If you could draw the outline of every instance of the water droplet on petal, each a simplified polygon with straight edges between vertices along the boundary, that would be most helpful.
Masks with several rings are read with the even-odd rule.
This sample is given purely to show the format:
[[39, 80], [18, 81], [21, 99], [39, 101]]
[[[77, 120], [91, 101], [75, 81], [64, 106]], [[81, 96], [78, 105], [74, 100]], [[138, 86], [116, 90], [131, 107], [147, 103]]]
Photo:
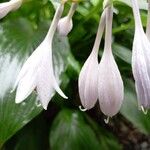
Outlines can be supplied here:
[[105, 119], [104, 120], [104, 121], [107, 125], [109, 123], [110, 117], [109, 116]]
[[144, 114], [147, 115], [148, 111], [146, 108], [145, 110], [143, 106], [141, 106], [141, 109]]
[[82, 108], [81, 104], [79, 107], [79, 109], [83, 112], [87, 111], [87, 109], [86, 108]]

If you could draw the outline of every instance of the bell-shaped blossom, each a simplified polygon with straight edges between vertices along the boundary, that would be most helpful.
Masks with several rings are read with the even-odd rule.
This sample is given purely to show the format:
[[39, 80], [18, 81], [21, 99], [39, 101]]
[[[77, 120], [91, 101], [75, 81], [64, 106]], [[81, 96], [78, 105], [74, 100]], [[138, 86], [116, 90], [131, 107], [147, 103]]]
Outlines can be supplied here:
[[99, 97], [98, 97], [100, 105], [101, 110], [106, 116], [111, 117], [118, 113], [119, 109], [120, 110], [124, 95], [124, 88], [123, 83], [119, 70], [112, 53], [111, 43], [112, 41], [112, 24], [113, 14], [113, 10], [111, 6], [108, 6], [106, 9], [106, 24], [105, 43], [104, 50], [101, 61], [99, 65], [98, 82], [98, 93]]
[[60, 19], [58, 24], [57, 29], [58, 33], [62, 36], [67, 36], [69, 34], [73, 27], [73, 23], [72, 18], [78, 5], [77, 2], [73, 2], [71, 7], [67, 16]]
[[22, 0], [11, 0], [8, 2], [0, 3], [0, 19], [6, 16], [9, 12], [17, 10], [21, 5], [22, 4]]
[[132, 53], [132, 68], [135, 81], [136, 90], [138, 99], [139, 106], [144, 110], [143, 108], [149, 108], [150, 106], [150, 57], [149, 59], [150, 53], [150, 43], [143, 29], [138, 5], [137, 0], [132, 0], [133, 11], [135, 22], [135, 32], [133, 44]]
[[91, 109], [95, 104], [98, 98], [98, 53], [99, 47], [101, 40], [104, 29], [105, 23], [105, 9], [100, 20], [100, 21], [98, 30], [97, 35], [93, 49], [90, 55], [83, 66], [79, 76], [78, 86], [79, 90], [79, 94], [81, 101], [82, 104], [85, 109]]
[[64, 6], [63, 3], [62, 5], [61, 3], [56, 12], [50, 28], [48, 33], [45, 39], [44, 40], [32, 54], [27, 60], [23, 66], [19, 74], [16, 82], [15, 87], [18, 85], [17, 89], [16, 98], [16, 103], [20, 103], [21, 102], [29, 96], [34, 89], [36, 90], [41, 103], [44, 109], [47, 109], [48, 104], [53, 94], [55, 89], [62, 97], [67, 98], [64, 94], [59, 87], [55, 77], [54, 74], [52, 58], [52, 43], [54, 34], [57, 27], [58, 22], [62, 14]]

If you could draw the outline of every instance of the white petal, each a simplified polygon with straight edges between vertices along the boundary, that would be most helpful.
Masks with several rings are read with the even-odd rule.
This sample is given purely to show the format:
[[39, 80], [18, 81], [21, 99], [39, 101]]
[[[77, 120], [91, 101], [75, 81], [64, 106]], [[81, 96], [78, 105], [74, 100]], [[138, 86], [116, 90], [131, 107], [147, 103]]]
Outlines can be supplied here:
[[80, 73], [79, 78], [79, 93], [81, 101], [82, 104], [84, 108], [89, 109], [90, 109], [94, 106], [96, 102], [98, 97], [97, 87], [98, 85], [97, 86], [98, 81], [97, 83], [98, 67], [98, 62], [97, 57], [96, 55], [92, 53], [87, 60], [84, 65]]
[[26, 61], [20, 71], [18, 75], [13, 89], [15, 89], [18, 84], [20, 80], [20, 79], [24, 77], [28, 71], [29, 70], [34, 70], [34, 72], [36, 72], [38, 68], [39, 63], [40, 65], [41, 58], [43, 51], [43, 49], [45, 49], [44, 45], [43, 47], [44, 43], [41, 43], [41, 44], [32, 54]]
[[139, 32], [136, 32], [133, 45], [132, 65], [133, 73], [135, 81], [137, 94], [139, 103], [139, 105], [145, 107], [145, 108], [149, 108], [150, 106], [150, 71], [150, 62], [149, 58], [150, 54], [150, 44], [143, 30], [143, 33]]
[[37, 82], [37, 91], [42, 105], [44, 109], [47, 109], [48, 104], [52, 97], [54, 93], [54, 88], [62, 97], [67, 98], [61, 90], [58, 85], [55, 79], [53, 69], [52, 62], [52, 58], [51, 53], [52, 55], [52, 49], [50, 44], [49, 46], [48, 42], [45, 46], [44, 44], [45, 48], [43, 51], [42, 55], [42, 59], [43, 58], [39, 65], [39, 69], [37, 73], [38, 73]]
[[123, 86], [123, 82], [119, 71], [113, 56], [111, 52], [107, 53], [106, 54], [105, 50], [101, 61], [99, 67], [98, 85], [99, 100], [100, 106], [100, 107], [102, 111], [106, 116], [110, 116], [111, 117], [118, 113], [119, 109], [120, 110], [123, 99], [124, 91]]
[[43, 59], [42, 55], [43, 57], [43, 44], [44, 46], [43, 42], [32, 54], [27, 60], [23, 66], [17, 78], [14, 89], [15, 89], [18, 84], [16, 98], [16, 103], [20, 103], [21, 102], [27, 97], [28, 97], [35, 88], [36, 84], [37, 73], [39, 72], [38, 69], [39, 71], [41, 60]]
[[0, 19], [6, 16], [10, 11], [18, 9], [21, 5], [22, 1], [23, 0], [12, 0], [9, 2], [5, 2], [0, 4]]
[[66, 16], [66, 17], [60, 19], [58, 24], [57, 29], [58, 33], [62, 36], [67, 36], [72, 29], [73, 25], [72, 19], [68, 19], [70, 18]]
[[4, 2], [6, 3], [1, 3], [0, 6], [0, 19], [7, 15], [11, 10], [12, 8], [12, 4], [11, 6], [9, 2]]
[[[45, 68], [41, 68], [40, 72], [38, 73], [37, 84], [37, 92], [42, 105], [45, 110], [47, 109], [48, 104], [52, 97], [54, 93], [54, 89], [53, 87], [51, 75], [49, 73], [49, 67], [48, 69], [45, 65]], [[42, 67], [44, 67], [43, 65]], [[46, 72], [43, 72], [44, 71]]]
[[29, 70], [26, 74], [20, 81], [18, 85], [16, 95], [16, 100], [15, 98], [16, 103], [19, 103], [26, 99], [32, 92], [35, 88], [36, 86], [36, 74], [33, 70]]

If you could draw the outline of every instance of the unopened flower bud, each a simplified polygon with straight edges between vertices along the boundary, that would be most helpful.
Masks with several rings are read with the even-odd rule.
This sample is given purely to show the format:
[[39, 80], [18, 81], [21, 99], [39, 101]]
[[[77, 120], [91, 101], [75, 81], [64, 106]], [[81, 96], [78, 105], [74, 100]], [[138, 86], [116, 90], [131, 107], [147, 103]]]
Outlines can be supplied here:
[[67, 36], [69, 34], [73, 27], [73, 23], [72, 18], [74, 14], [78, 4], [74, 2], [73, 4], [72, 2], [72, 5], [67, 16], [63, 18], [60, 19], [58, 24], [57, 29], [58, 33], [62, 36]]
[[85, 110], [90, 109], [95, 105], [98, 98], [98, 53], [99, 47], [104, 30], [105, 22], [105, 10], [103, 13], [100, 21], [98, 30], [94, 46], [92, 51], [90, 55], [83, 66], [79, 76], [78, 86], [79, 88], [79, 93], [82, 105], [85, 109]]
[[70, 31], [72, 30], [73, 24], [72, 19], [71, 19], [67, 16], [65, 17], [60, 19], [58, 24], [57, 29], [58, 33], [62, 36], [67, 36]]
[[123, 83], [119, 70], [112, 53], [111, 43], [112, 41], [112, 24], [113, 14], [113, 10], [111, 6], [105, 9], [107, 9], [106, 16], [106, 26], [105, 43], [104, 52], [101, 61], [99, 65], [98, 86], [99, 101], [101, 110], [106, 116], [111, 117], [118, 113], [119, 109], [120, 110], [123, 99], [124, 91]]

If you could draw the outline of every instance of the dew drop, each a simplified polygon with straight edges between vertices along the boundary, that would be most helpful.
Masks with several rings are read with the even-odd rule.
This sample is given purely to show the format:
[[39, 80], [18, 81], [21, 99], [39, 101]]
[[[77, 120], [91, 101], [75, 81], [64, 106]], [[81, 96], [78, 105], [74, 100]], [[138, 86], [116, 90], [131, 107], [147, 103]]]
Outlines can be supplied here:
[[79, 109], [83, 112], [87, 111], [87, 109], [86, 108], [82, 108], [81, 104], [79, 107]]

